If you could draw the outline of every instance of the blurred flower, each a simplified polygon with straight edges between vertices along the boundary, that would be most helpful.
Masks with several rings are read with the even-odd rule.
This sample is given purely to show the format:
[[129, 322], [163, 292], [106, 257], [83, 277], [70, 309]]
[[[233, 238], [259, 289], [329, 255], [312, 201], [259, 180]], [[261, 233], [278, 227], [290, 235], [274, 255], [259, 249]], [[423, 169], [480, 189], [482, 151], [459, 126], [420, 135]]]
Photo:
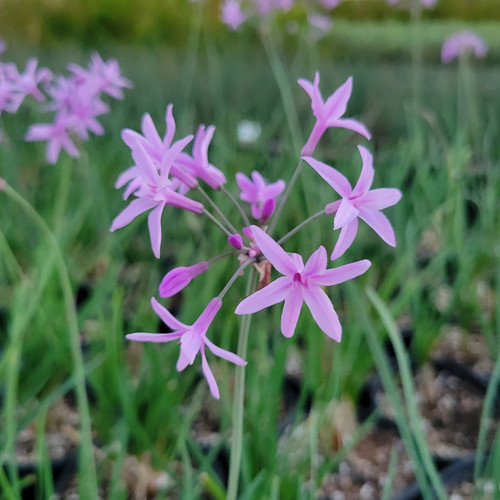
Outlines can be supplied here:
[[390, 221], [379, 211], [395, 204], [400, 200], [402, 193], [396, 188], [382, 188], [370, 190], [374, 178], [373, 157], [369, 151], [362, 146], [357, 146], [362, 158], [362, 170], [356, 186], [352, 188], [347, 178], [335, 169], [310, 157], [303, 158], [343, 199], [328, 204], [325, 208], [326, 213], [335, 214], [334, 223], [334, 229], [342, 229], [331, 256], [332, 261], [339, 258], [351, 245], [356, 235], [358, 227], [358, 217], [362, 219], [388, 244], [394, 247], [396, 244], [394, 232]]
[[257, 220], [268, 219], [272, 213], [275, 207], [275, 200], [280, 193], [285, 189], [285, 183], [282, 179], [268, 185], [259, 172], [253, 171], [251, 174], [252, 180], [242, 173], [236, 173], [236, 179], [237, 183], [241, 190], [240, 199], [251, 204], [251, 208], [252, 216]]
[[254, 121], [244, 120], [239, 122], [237, 126], [237, 137], [240, 144], [247, 145], [255, 143], [259, 138], [261, 134], [261, 127], [259, 123]]
[[246, 21], [246, 17], [242, 9], [239, 1], [235, 0], [225, 0], [222, 5], [221, 10], [221, 19], [223, 23], [233, 30], [237, 30], [241, 24]]
[[441, 58], [442, 62], [447, 63], [460, 56], [463, 54], [472, 53], [477, 57], [484, 57], [488, 50], [488, 48], [484, 40], [477, 34], [471, 31], [464, 31], [456, 32], [447, 38], [443, 44], [441, 52]]
[[325, 8], [329, 10], [331, 10], [335, 8], [340, 4], [342, 0], [319, 0], [319, 3]]
[[4, 53], [7, 47], [7, 46], [6, 42], [2, 39], [0, 39], [0, 56]]
[[313, 40], [317, 41], [324, 37], [331, 29], [333, 25], [333, 21], [327, 16], [323, 14], [317, 13], [312, 13], [307, 16], [309, 24], [311, 29], [310, 34]]
[[217, 298], [212, 299], [196, 321], [191, 325], [186, 325], [178, 320], [152, 297], [151, 302], [153, 309], [166, 325], [174, 331], [170, 333], [156, 333], [136, 332], [126, 336], [129, 340], [136, 341], [161, 343], [179, 339], [180, 347], [180, 354], [176, 366], [177, 371], [183, 371], [188, 365], [192, 365], [198, 353], [201, 352], [202, 364], [202, 370], [214, 398], [219, 399], [220, 395], [216, 381], [206, 359], [205, 346], [217, 356], [240, 366], [245, 366], [246, 362], [238, 356], [215, 345], [206, 337], [206, 333], [215, 316], [223, 303]]
[[322, 245], [313, 253], [304, 266], [302, 258], [299, 254], [289, 254], [265, 232], [256, 226], [250, 226], [255, 240], [262, 253], [276, 270], [284, 275], [243, 300], [235, 310], [236, 314], [251, 314], [278, 303], [284, 301], [281, 323], [281, 332], [286, 337], [291, 337], [294, 333], [303, 302], [308, 306], [314, 319], [322, 331], [331, 338], [339, 342], [342, 335], [342, 329], [337, 315], [330, 300], [321, 287], [335, 285], [356, 277], [362, 274], [370, 267], [371, 263], [367, 260], [362, 260], [332, 269], [326, 269], [327, 261], [326, 249]]
[[316, 71], [314, 82], [312, 83], [304, 79], [299, 79], [298, 82], [308, 94], [311, 99], [311, 105], [313, 113], [316, 118], [316, 122], [307, 141], [301, 152], [302, 156], [308, 156], [312, 155], [317, 144], [326, 130], [331, 127], [339, 127], [352, 130], [364, 136], [365, 138], [370, 139], [371, 135], [365, 126], [360, 122], [354, 119], [341, 118], [346, 111], [347, 104], [350, 98], [352, 90], [352, 77], [349, 77], [324, 103], [319, 87], [319, 73]]

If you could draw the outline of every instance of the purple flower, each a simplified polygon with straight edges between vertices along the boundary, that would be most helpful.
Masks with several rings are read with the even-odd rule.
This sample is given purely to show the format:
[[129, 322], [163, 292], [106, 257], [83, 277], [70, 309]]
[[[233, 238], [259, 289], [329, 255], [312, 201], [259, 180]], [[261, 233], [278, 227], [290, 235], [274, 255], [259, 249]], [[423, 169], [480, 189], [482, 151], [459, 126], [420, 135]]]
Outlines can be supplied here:
[[234, 30], [238, 29], [240, 25], [246, 21], [246, 16], [241, 8], [240, 2], [236, 0], [225, 0], [222, 5], [221, 10], [221, 19], [223, 23], [227, 25], [230, 29]]
[[488, 50], [488, 48], [484, 40], [477, 34], [471, 31], [464, 31], [456, 32], [447, 38], [443, 44], [441, 52], [441, 58], [442, 62], [447, 63], [460, 56], [466, 53], [472, 52], [476, 57], [481, 58], [485, 56]]
[[[218, 189], [226, 183], [226, 179], [223, 173], [216, 167], [209, 162], [208, 157], [208, 149], [216, 127], [212, 125], [207, 127], [200, 125], [196, 133], [193, 146], [192, 156], [182, 152], [177, 158], [174, 165], [179, 168], [174, 172], [173, 170], [171, 175], [178, 176], [184, 171], [190, 176], [201, 179], [214, 189]], [[179, 178], [181, 181], [186, 182], [180, 176]]]
[[72, 117], [63, 112], [57, 114], [53, 123], [49, 124], [37, 124], [30, 126], [25, 137], [25, 141], [47, 141], [46, 157], [47, 163], [56, 164], [61, 149], [65, 150], [71, 157], [78, 157], [79, 153], [78, 149], [69, 137], [69, 133], [74, 121]]
[[294, 333], [303, 302], [305, 302], [318, 326], [326, 335], [339, 342], [342, 334], [342, 329], [337, 315], [330, 300], [321, 287], [335, 285], [356, 277], [362, 274], [370, 267], [371, 263], [367, 259], [330, 269], [326, 269], [327, 261], [326, 249], [322, 245], [311, 255], [305, 265], [300, 254], [289, 254], [265, 232], [256, 226], [251, 226], [254, 238], [262, 253], [277, 271], [284, 275], [243, 300], [236, 308], [236, 314], [251, 314], [278, 303], [284, 301], [281, 323], [281, 332], [286, 337], [291, 337]]
[[339, 5], [342, 0], [319, 0], [319, 3], [325, 8], [329, 10], [331, 10], [335, 8]]
[[198, 353], [201, 352], [202, 364], [202, 370], [214, 398], [219, 399], [220, 395], [216, 381], [206, 359], [205, 346], [217, 356], [242, 367], [246, 362], [238, 356], [215, 345], [206, 337], [206, 332], [223, 303], [217, 298], [212, 299], [196, 321], [190, 326], [180, 322], [152, 297], [151, 302], [154, 311], [173, 332], [161, 334], [138, 332], [127, 335], [128, 340], [161, 343], [179, 339], [180, 345], [180, 354], [176, 366], [177, 371], [183, 371], [188, 365], [192, 365]]
[[252, 215], [256, 220], [260, 220], [264, 219], [263, 222], [269, 218], [275, 207], [275, 201], [277, 197], [285, 188], [285, 183], [282, 179], [268, 185], [258, 171], [251, 172], [251, 180], [242, 173], [236, 173], [236, 179], [237, 183], [241, 190], [240, 199], [251, 204], [251, 211]]
[[370, 190], [374, 175], [373, 158], [370, 152], [362, 146], [357, 146], [362, 158], [362, 170], [356, 186], [352, 189], [351, 185], [345, 176], [333, 168], [310, 157], [303, 158], [343, 199], [328, 204], [325, 208], [326, 213], [335, 214], [334, 223], [334, 229], [342, 229], [331, 256], [332, 261], [339, 258], [351, 245], [356, 235], [358, 227], [358, 217], [362, 219], [387, 243], [392, 246], [396, 245], [394, 231], [390, 222], [380, 211], [395, 204], [400, 200], [402, 194], [397, 188], [382, 188]]
[[349, 77], [324, 103], [319, 87], [320, 74], [316, 71], [314, 82], [312, 83], [304, 79], [299, 79], [298, 82], [310, 96], [313, 113], [316, 118], [316, 122], [306, 144], [303, 148], [301, 153], [304, 157], [312, 155], [317, 144], [326, 130], [331, 127], [339, 127], [352, 130], [364, 136], [365, 138], [370, 139], [371, 135], [365, 126], [360, 122], [354, 119], [341, 118], [346, 111], [347, 104], [350, 98], [352, 90], [352, 77]]
[[164, 298], [173, 296], [187, 286], [191, 282], [193, 278], [203, 273], [209, 268], [209, 264], [204, 261], [188, 267], [179, 267], [175, 268], [166, 274], [159, 285], [159, 295]]

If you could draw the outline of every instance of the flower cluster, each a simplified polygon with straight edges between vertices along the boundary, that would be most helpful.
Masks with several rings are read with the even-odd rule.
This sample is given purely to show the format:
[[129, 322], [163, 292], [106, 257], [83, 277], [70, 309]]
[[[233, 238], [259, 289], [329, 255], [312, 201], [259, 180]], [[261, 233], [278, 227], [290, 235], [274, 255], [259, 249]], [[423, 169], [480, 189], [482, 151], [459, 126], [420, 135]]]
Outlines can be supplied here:
[[68, 77], [59, 75], [46, 82], [45, 89], [50, 99], [45, 110], [55, 112], [53, 123], [34, 124], [30, 127], [25, 137], [26, 141], [47, 141], [46, 159], [48, 163], [53, 164], [57, 162], [61, 150], [65, 150], [71, 157], [79, 157], [79, 151], [72, 139], [72, 134], [82, 141], [88, 139], [90, 131], [98, 136], [103, 134], [104, 130], [97, 117], [108, 112], [110, 107], [101, 100], [101, 94], [106, 94], [116, 99], [123, 99], [122, 88], [130, 88], [133, 84], [121, 75], [119, 66], [117, 61], [113, 59], [106, 62], [97, 54], [92, 54], [88, 68], [83, 68], [74, 63], [67, 66], [71, 73]]
[[[305, 262], [301, 255], [287, 252], [281, 244], [319, 216], [333, 216], [333, 230], [340, 230], [330, 258], [335, 260], [345, 253], [353, 243], [358, 230], [358, 219], [364, 220], [388, 245], [395, 246], [396, 242], [393, 228], [381, 210], [398, 203], [402, 192], [393, 188], [372, 188], [374, 173], [372, 154], [363, 146], [358, 146], [362, 161], [361, 175], [354, 187], [342, 173], [313, 157], [317, 144], [328, 128], [338, 127], [349, 129], [370, 140], [370, 133], [364, 124], [352, 118], [344, 118], [352, 88], [351, 77], [324, 101], [319, 88], [319, 73], [312, 82], [302, 79], [297, 82], [309, 95], [316, 122], [303, 149], [299, 165], [304, 161], [332, 187], [339, 197], [328, 202], [321, 210], [277, 240], [270, 235], [273, 224], [267, 225], [270, 218], [279, 214], [287, 198], [284, 181], [268, 182], [260, 172], [254, 170], [249, 177], [239, 171], [236, 175], [236, 183], [240, 190], [238, 198], [225, 189], [226, 179], [222, 172], [208, 161], [208, 148], [216, 127], [200, 125], [194, 137], [190, 135], [174, 141], [175, 125], [171, 104], [166, 108], [166, 134], [161, 138], [149, 114], [144, 115], [140, 133], [127, 129], [122, 132], [122, 138], [130, 149], [134, 164], [118, 177], [116, 188], [125, 188], [124, 198], [135, 197], [114, 220], [111, 227], [112, 231], [127, 225], [141, 213], [149, 211], [148, 224], [153, 253], [158, 259], [161, 251], [161, 217], [167, 204], [206, 217], [225, 233], [231, 250], [213, 258], [190, 266], [176, 267], [168, 272], [159, 284], [159, 297], [170, 297], [181, 291], [222, 257], [237, 257], [238, 268], [216, 298], [211, 299], [199, 317], [190, 326], [182, 323], [152, 297], [152, 309], [173, 332], [169, 333], [138, 332], [127, 335], [130, 340], [161, 343], [176, 340], [181, 345], [177, 366], [179, 371], [192, 364], [200, 352], [202, 369], [213, 397], [219, 398], [220, 393], [206, 356], [205, 347], [215, 355], [238, 365], [247, 364], [242, 358], [215, 345], [207, 336], [207, 332], [231, 286], [248, 267], [255, 266], [261, 275], [259, 289], [242, 300], [235, 309], [237, 315], [252, 314], [283, 301], [281, 332], [287, 338], [293, 336], [304, 302], [321, 331], [338, 343], [343, 335], [340, 320], [324, 288], [342, 283], [366, 272], [372, 263], [365, 259], [329, 268], [326, 248], [321, 244]], [[234, 205], [243, 227], [231, 221], [204, 190], [202, 184], [221, 191]], [[271, 281], [272, 267], [282, 276]], [[183, 150], [194, 139], [191, 155]]]
[[448, 63], [464, 54], [473, 53], [476, 57], [481, 58], [485, 56], [488, 50], [486, 42], [477, 34], [471, 31], [466, 30], [464, 31], [460, 31], [453, 34], [448, 37], [443, 44], [441, 52], [441, 59], [443, 63]]
[[[52, 123], [33, 124], [28, 130], [25, 136], [25, 141], [47, 141], [46, 160], [52, 164], [57, 162], [60, 151], [64, 150], [72, 157], [79, 157], [79, 151], [72, 139], [72, 135], [81, 140], [88, 140], [89, 132], [99, 135], [105, 133], [102, 125], [97, 121], [97, 117], [109, 111], [109, 106], [102, 101], [101, 95], [106, 94], [116, 99], [123, 99], [122, 89], [132, 87], [131, 82], [122, 76], [117, 60], [112, 59], [104, 62], [98, 54], [93, 54], [87, 69], [73, 63], [68, 66], [71, 76], [54, 75], [48, 68], [39, 68], [37, 59], [29, 59], [23, 72], [19, 72], [15, 63], [0, 61], [0, 112], [16, 113], [26, 96], [32, 96], [38, 101], [46, 101], [44, 109], [55, 113]], [[5, 46], [0, 44], [0, 54]]]
[[[222, 22], [232, 30], [238, 30], [240, 26], [248, 20], [254, 17], [266, 18], [277, 12], [285, 13], [291, 10], [295, 3], [299, 3], [295, 0], [224, 0], [221, 5], [220, 17]], [[306, 2], [306, 6], [310, 9], [311, 5], [315, 8], [319, 7], [329, 11], [337, 7], [341, 0], [317, 0]], [[326, 19], [323, 15], [320, 22], [312, 13], [312, 21], [322, 23], [321, 27], [323, 30]]]

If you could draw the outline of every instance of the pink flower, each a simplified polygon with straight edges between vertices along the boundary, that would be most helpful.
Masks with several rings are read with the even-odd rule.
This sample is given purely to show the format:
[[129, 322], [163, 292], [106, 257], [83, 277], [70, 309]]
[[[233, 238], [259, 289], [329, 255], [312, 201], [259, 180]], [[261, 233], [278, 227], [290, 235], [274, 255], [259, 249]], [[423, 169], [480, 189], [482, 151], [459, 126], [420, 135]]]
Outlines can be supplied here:
[[25, 137], [25, 141], [47, 141], [46, 157], [47, 163], [56, 164], [61, 149], [65, 150], [71, 157], [79, 157], [79, 152], [75, 145], [69, 137], [69, 132], [73, 124], [73, 118], [65, 113], [62, 112], [57, 114], [54, 122], [50, 124], [37, 124], [30, 126]]
[[253, 171], [251, 174], [251, 180], [242, 173], [236, 173], [236, 179], [237, 183], [241, 190], [240, 199], [251, 204], [251, 212], [253, 217], [258, 220], [263, 220], [263, 222], [268, 219], [274, 210], [275, 206], [275, 201], [277, 197], [285, 188], [285, 183], [282, 179], [271, 184], [267, 184], [259, 172]]
[[175, 268], [166, 274], [159, 285], [159, 295], [164, 298], [173, 296], [187, 286], [191, 282], [193, 278], [203, 273], [209, 268], [209, 264], [204, 261], [188, 267], [179, 267]]
[[236, 314], [251, 314], [278, 303], [284, 301], [281, 323], [281, 332], [286, 337], [291, 337], [294, 333], [303, 302], [307, 305], [314, 319], [322, 331], [331, 338], [339, 342], [342, 334], [341, 324], [330, 300], [321, 287], [335, 285], [356, 277], [362, 274], [370, 267], [371, 263], [367, 260], [362, 260], [332, 269], [326, 269], [327, 261], [326, 249], [322, 245], [311, 255], [305, 265], [300, 254], [289, 254], [265, 232], [256, 226], [251, 226], [254, 238], [262, 253], [277, 271], [284, 275], [243, 300], [236, 308]]
[[329, 10], [331, 10], [338, 6], [342, 0], [319, 0], [319, 3], [325, 8]]
[[304, 79], [299, 79], [298, 82], [310, 96], [313, 113], [316, 118], [316, 122], [306, 144], [303, 148], [301, 153], [304, 157], [312, 155], [317, 144], [326, 130], [331, 127], [339, 127], [352, 130], [364, 136], [365, 138], [370, 139], [371, 135], [365, 126], [360, 122], [354, 119], [341, 118], [346, 111], [347, 104], [350, 98], [352, 90], [352, 77], [349, 77], [324, 103], [319, 87], [319, 73], [316, 71], [314, 82], [312, 83]]
[[223, 173], [216, 167], [209, 162], [208, 157], [208, 149], [216, 127], [212, 125], [207, 127], [200, 125], [196, 133], [193, 146], [192, 156], [182, 152], [176, 159], [175, 166], [180, 168], [176, 171], [171, 173], [175, 176], [179, 176], [179, 170], [187, 172], [190, 176], [201, 179], [214, 189], [218, 189], [226, 183], [226, 179]]
[[396, 245], [394, 231], [387, 217], [379, 211], [395, 204], [400, 200], [402, 193], [396, 188], [382, 188], [370, 190], [374, 175], [373, 158], [370, 152], [362, 146], [357, 146], [362, 158], [362, 170], [356, 186], [352, 188], [347, 178], [335, 169], [310, 157], [303, 158], [343, 199], [328, 204], [324, 210], [330, 214], [335, 213], [334, 224], [334, 229], [342, 229], [331, 256], [332, 261], [339, 258], [352, 244], [358, 229], [358, 217], [362, 219], [387, 243], [392, 246]]
[[463, 31], [457, 32], [448, 37], [443, 44], [441, 52], [441, 58], [442, 62], [447, 63], [460, 56], [466, 53], [472, 52], [476, 57], [481, 58], [485, 56], [488, 50], [488, 48], [484, 40], [474, 32], [465, 30]]
[[230, 29], [234, 30], [238, 29], [240, 25], [246, 21], [246, 16], [241, 8], [239, 1], [235, 0], [225, 0], [221, 8], [221, 19], [223, 23], [227, 25]]
[[154, 311], [173, 332], [161, 334], [138, 332], [127, 335], [128, 340], [161, 343], [179, 339], [180, 345], [180, 353], [176, 367], [177, 371], [183, 371], [188, 365], [192, 365], [198, 353], [201, 352], [202, 364], [202, 370], [214, 398], [219, 399], [220, 395], [216, 381], [206, 359], [205, 346], [217, 356], [240, 366], [247, 365], [245, 361], [238, 356], [215, 345], [206, 337], [206, 333], [215, 316], [223, 303], [217, 298], [212, 299], [196, 321], [190, 326], [180, 322], [152, 297], [151, 302]]

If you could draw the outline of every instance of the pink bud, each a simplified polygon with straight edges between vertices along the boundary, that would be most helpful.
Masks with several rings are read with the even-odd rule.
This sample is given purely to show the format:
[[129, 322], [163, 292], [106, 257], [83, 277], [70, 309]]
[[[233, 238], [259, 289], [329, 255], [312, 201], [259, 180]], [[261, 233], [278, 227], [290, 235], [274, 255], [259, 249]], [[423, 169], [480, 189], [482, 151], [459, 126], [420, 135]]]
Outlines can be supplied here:
[[237, 233], [233, 234], [228, 237], [228, 243], [236, 249], [239, 250], [241, 249], [243, 245], [243, 241], [241, 235]]
[[162, 280], [159, 287], [159, 295], [164, 298], [173, 296], [187, 286], [193, 278], [204, 272], [209, 268], [209, 264], [205, 261], [188, 267], [178, 267], [168, 272]]
[[262, 224], [266, 222], [275, 210], [276, 204], [275, 200], [272, 198], [266, 200], [263, 206], [262, 211], [260, 222]]

